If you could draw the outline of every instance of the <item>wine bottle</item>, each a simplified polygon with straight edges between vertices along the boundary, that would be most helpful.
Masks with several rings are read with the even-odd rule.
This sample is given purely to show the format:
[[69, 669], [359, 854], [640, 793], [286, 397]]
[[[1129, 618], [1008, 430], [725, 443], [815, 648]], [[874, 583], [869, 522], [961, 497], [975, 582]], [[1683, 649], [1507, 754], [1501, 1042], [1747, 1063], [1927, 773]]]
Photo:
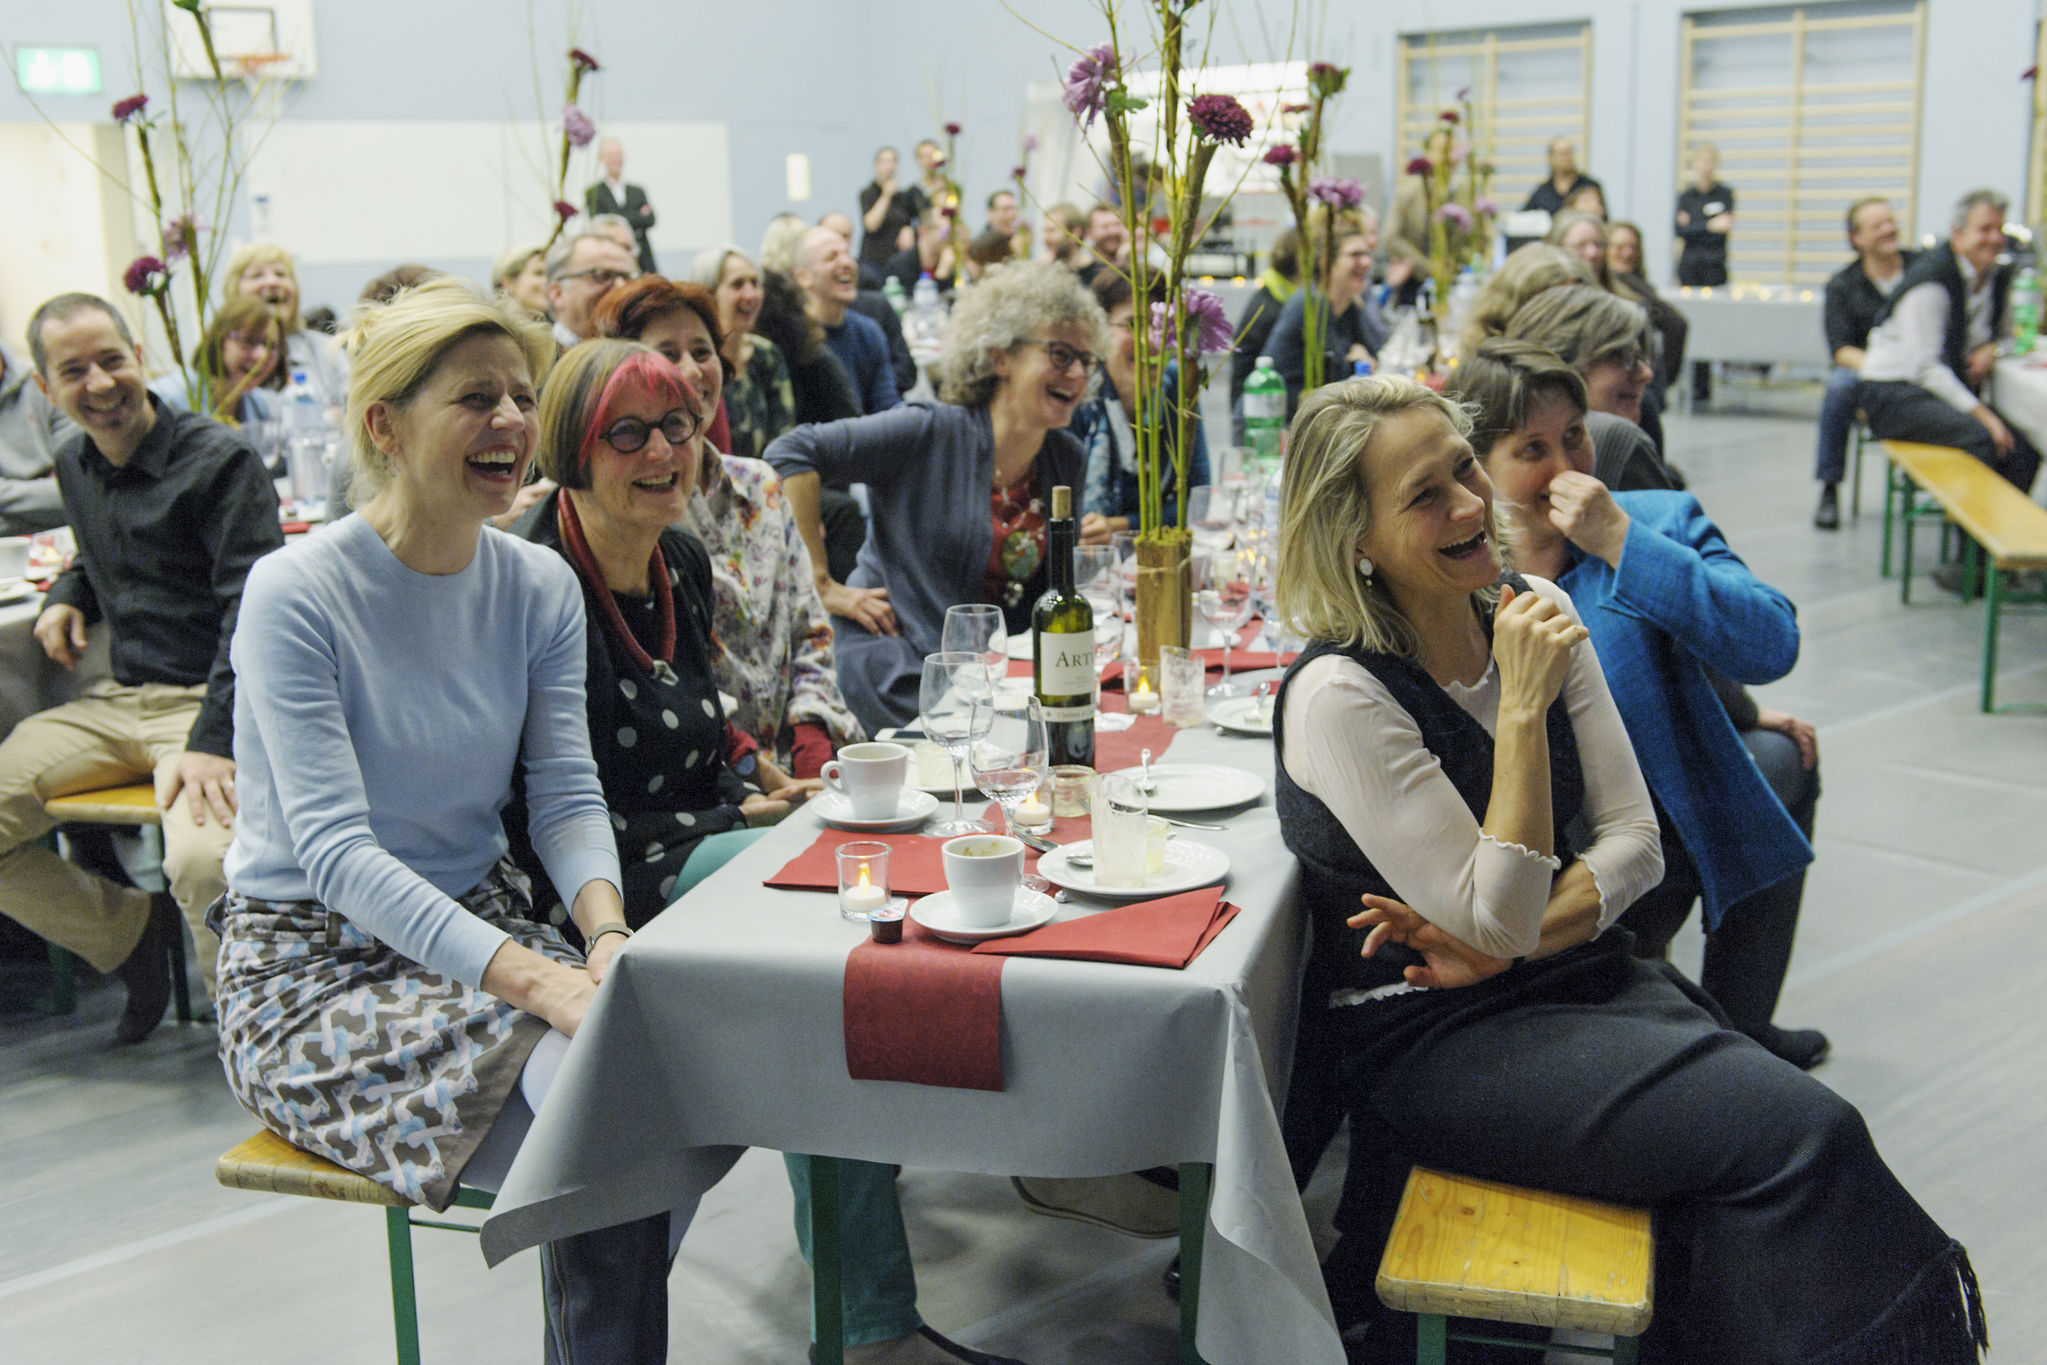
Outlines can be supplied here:
[[1046, 525], [1048, 586], [1035, 605], [1032, 619], [1034, 690], [1044, 709], [1050, 764], [1092, 766], [1094, 760], [1097, 669], [1093, 610], [1087, 599], [1074, 589], [1076, 528], [1070, 487], [1057, 485], [1052, 491], [1051, 516]]

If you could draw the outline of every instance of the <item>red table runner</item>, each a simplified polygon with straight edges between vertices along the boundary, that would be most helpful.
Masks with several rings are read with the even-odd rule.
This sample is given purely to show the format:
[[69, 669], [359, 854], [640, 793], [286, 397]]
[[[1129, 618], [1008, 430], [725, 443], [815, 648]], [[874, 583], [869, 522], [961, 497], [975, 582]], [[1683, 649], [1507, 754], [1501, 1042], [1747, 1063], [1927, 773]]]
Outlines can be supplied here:
[[992, 1091], [1004, 1089], [1000, 1054], [1001, 956], [980, 956], [937, 939], [913, 920], [905, 921], [903, 942], [888, 945], [864, 940], [847, 957], [843, 990], [843, 1029], [847, 1067], [851, 1079], [894, 1081]]
[[1104, 911], [1048, 925], [1021, 935], [984, 941], [971, 950], [980, 955], [1028, 955], [1184, 969], [1238, 913], [1238, 907], [1224, 901], [1221, 887], [1211, 887]]

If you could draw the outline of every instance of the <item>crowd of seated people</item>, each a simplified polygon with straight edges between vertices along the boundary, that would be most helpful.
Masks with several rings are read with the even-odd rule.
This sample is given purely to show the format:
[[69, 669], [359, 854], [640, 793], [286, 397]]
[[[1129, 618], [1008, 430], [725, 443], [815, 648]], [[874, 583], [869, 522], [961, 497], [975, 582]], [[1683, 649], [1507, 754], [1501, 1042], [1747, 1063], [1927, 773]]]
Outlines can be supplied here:
[[[903, 187], [884, 147], [858, 213], [772, 221], [757, 254], [719, 246], [665, 277], [616, 166], [606, 165], [618, 208], [495, 259], [489, 290], [413, 265], [371, 279], [339, 340], [304, 326], [291, 255], [262, 244], [234, 256], [188, 374], [146, 377], [119, 312], [89, 294], [52, 298], [29, 325], [30, 364], [0, 353], [0, 516], [27, 530], [69, 521], [81, 548], [35, 625], [41, 648], [70, 667], [97, 621], [111, 630], [113, 675], [0, 743], [0, 911], [126, 984], [121, 1041], [145, 1038], [167, 1008], [166, 938], [190, 927], [219, 1016], [221, 1057], [236, 1097], [285, 1139], [438, 1209], [463, 1185], [497, 1187], [619, 947], [810, 796], [837, 748], [916, 717], [921, 666], [953, 605], [993, 604], [1018, 632], [1047, 581], [1045, 507], [1055, 484], [1082, 490], [1080, 540], [1105, 544], [1138, 515], [1132, 413], [1181, 386], [1174, 368], [1138, 369], [1129, 237], [1113, 208], [1054, 205], [1034, 234], [1005, 189], [957, 263], [934, 144], [919, 144], [920, 182]], [[1413, 1358], [1412, 1329], [1374, 1306], [1371, 1272], [1410, 1162], [1654, 1208], [1659, 1308], [1644, 1347], [1658, 1360], [1974, 1359], [1982, 1329], [1966, 1255], [1892, 1177], [1854, 1110], [1811, 1077], [1830, 1040], [1774, 1021], [1800, 910], [1820, 787], [1814, 729], [1746, 692], [1787, 672], [1800, 646], [1792, 603], [1748, 570], [1669, 458], [1656, 396], [1678, 373], [1683, 324], [1643, 278], [1640, 229], [1613, 223], [1564, 142], [1552, 150], [1552, 240], [1514, 250], [1472, 303], [1447, 391], [1349, 372], [1382, 348], [1373, 214], [1322, 211], [1323, 262], [1276, 251], [1234, 357], [1273, 354], [1289, 390], [1276, 609], [1308, 647], [1278, 691], [1276, 799], [1312, 937], [1285, 1136], [1303, 1176], [1346, 1118], [1353, 1137], [1327, 1283], [1342, 1327], [1366, 1325], [1367, 1360]], [[1938, 360], [1967, 396], [2004, 300], [1980, 198], [1958, 208], [1951, 246], [1910, 264], [1890, 258], [1870, 204], [1849, 213], [1864, 325], [1834, 349], [1873, 425], [1950, 434], [2024, 486], [2038, 457], [1941, 383]], [[693, 1206], [547, 1245], [544, 1315], [551, 1358], [660, 1358], [668, 1339], [665, 1279]], [[840, 1179], [849, 1360], [1015, 1365], [947, 1340], [922, 1321], [892, 1166], [848, 1161]], [[152, 780], [163, 808], [167, 892], [151, 896], [85, 871], [43, 847], [46, 797], [124, 779]], [[247, 436], [295, 371], [341, 416], [347, 446], [331, 525], [284, 548], [271, 481]], [[877, 281], [932, 277], [952, 300], [937, 360], [921, 375]], [[1667, 959], [1695, 903], [1707, 944], [1696, 984]], [[417, 1040], [403, 1056], [349, 1042], [362, 1024]], [[807, 1238], [808, 1161], [789, 1156], [799, 1241]], [[1194, 423], [1187, 483], [1212, 479], [1207, 432]], [[1330, 382], [1305, 389], [1310, 346]]]

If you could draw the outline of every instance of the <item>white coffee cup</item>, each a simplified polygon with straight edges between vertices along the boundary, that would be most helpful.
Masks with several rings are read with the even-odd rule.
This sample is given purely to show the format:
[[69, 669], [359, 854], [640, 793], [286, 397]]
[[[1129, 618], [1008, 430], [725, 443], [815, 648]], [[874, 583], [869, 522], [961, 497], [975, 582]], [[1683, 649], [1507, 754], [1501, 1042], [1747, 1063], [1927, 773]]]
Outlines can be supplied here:
[[966, 928], [993, 928], [1007, 923], [1012, 918], [1017, 888], [1023, 875], [1026, 847], [1014, 837], [995, 834], [971, 834], [947, 840], [941, 848], [943, 870], [954, 901], [958, 921]]
[[835, 758], [822, 765], [819, 775], [829, 789], [845, 797], [850, 806], [852, 818], [860, 820], [888, 820], [897, 815], [910, 752], [905, 746], [885, 742], [864, 742], [844, 746]]
[[30, 563], [31, 538], [23, 536], [0, 537], [0, 581], [11, 582], [25, 577]]

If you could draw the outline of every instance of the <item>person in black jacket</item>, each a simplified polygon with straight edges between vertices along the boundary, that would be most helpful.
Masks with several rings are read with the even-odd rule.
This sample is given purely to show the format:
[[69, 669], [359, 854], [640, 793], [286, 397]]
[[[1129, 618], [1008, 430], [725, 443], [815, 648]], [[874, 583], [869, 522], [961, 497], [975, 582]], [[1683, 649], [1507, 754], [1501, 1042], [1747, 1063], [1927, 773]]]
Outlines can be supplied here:
[[586, 211], [591, 218], [606, 214], [622, 216], [632, 229], [637, 246], [636, 252], [639, 269], [645, 273], [655, 273], [658, 268], [648, 233], [657, 220], [643, 186], [622, 182], [623, 155], [622, 144], [616, 138], [606, 138], [599, 143], [599, 158], [604, 170], [603, 177], [586, 188], [584, 198]]
[[1888, 202], [1878, 196], [1858, 200], [1847, 210], [1847, 236], [1857, 257], [1829, 278], [1825, 291], [1824, 328], [1833, 367], [1828, 378], [1818, 419], [1815, 477], [1823, 485], [1814, 521], [1818, 529], [1835, 530], [1839, 524], [1837, 487], [1845, 472], [1848, 442], [1859, 403], [1860, 372], [1872, 328], [1887, 307], [1915, 253], [1901, 251], [1896, 218]]
[[[1728, 283], [1727, 242], [1734, 226], [1735, 191], [1717, 179], [1717, 150], [1711, 143], [1702, 143], [1694, 150], [1691, 182], [1679, 193], [1673, 226], [1683, 245], [1676, 277], [1681, 286], [1719, 286]], [[1698, 362], [1693, 369], [1693, 401], [1710, 401], [1712, 368], [1708, 362]]]

